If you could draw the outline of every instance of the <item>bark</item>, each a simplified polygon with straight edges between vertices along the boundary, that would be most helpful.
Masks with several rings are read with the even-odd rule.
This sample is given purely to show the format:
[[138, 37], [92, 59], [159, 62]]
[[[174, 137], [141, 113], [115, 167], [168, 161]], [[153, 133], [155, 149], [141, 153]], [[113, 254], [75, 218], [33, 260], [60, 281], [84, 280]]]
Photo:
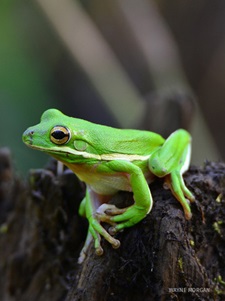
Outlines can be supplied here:
[[[206, 162], [203, 167], [193, 167], [184, 175], [187, 185], [196, 197], [196, 202], [191, 206], [193, 217], [189, 222], [185, 220], [182, 209], [169, 190], [163, 189], [163, 180], [157, 179], [150, 186], [155, 204], [150, 214], [140, 223], [117, 234], [117, 238], [121, 241], [121, 247], [116, 250], [103, 240], [104, 254], [100, 257], [95, 256], [92, 246], [88, 251], [87, 257], [82, 266], [76, 263], [86, 235], [87, 221], [78, 215], [79, 204], [84, 195], [85, 187], [68, 169], [60, 175], [56, 175], [56, 164], [54, 160], [44, 169], [30, 171], [26, 182], [13, 172], [9, 151], [2, 149], [0, 155], [0, 300], [7, 301], [19, 300], [24, 301], [64, 300], [69, 301], [81, 300], [96, 301], [133, 300], [137, 301], [160, 300], [225, 300], [225, 224], [225, 163]], [[132, 194], [120, 192], [111, 201], [119, 206], [129, 204], [132, 200]]]

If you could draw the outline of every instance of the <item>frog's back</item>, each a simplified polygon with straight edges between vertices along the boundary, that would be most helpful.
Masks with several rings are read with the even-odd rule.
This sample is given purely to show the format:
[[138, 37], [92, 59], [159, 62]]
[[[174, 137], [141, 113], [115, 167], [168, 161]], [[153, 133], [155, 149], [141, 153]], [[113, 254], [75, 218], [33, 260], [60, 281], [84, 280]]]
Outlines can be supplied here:
[[113, 154], [147, 155], [156, 149], [164, 143], [164, 139], [160, 135], [153, 132], [131, 129], [121, 129], [115, 128], [108, 126], [96, 124], [82, 119], [65, 116], [62, 121], [66, 122], [61, 125], [66, 126], [73, 131], [73, 135], [79, 139], [85, 140], [88, 143], [95, 149], [96, 153], [103, 154]]
[[149, 154], [164, 143], [164, 138], [158, 134], [148, 131], [137, 130], [131, 129], [122, 129], [114, 128], [106, 126], [100, 126], [100, 129], [97, 124], [94, 128], [94, 132], [91, 137], [96, 141], [96, 145], [101, 145], [105, 153], [116, 153], [136, 155], [145, 155]]

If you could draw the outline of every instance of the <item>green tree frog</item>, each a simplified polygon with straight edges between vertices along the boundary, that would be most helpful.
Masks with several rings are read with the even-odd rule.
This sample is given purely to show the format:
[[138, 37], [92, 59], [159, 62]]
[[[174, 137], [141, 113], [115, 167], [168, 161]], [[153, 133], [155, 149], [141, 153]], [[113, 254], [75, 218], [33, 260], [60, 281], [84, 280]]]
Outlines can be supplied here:
[[[55, 109], [49, 109], [43, 113], [40, 123], [27, 129], [23, 134], [23, 142], [29, 147], [45, 152], [60, 161], [73, 171], [81, 181], [86, 182], [86, 194], [79, 208], [79, 214], [86, 217], [89, 222], [88, 234], [78, 262], [83, 262], [88, 247], [93, 239], [96, 254], [101, 255], [103, 251], [101, 244], [101, 237], [103, 237], [115, 248], [120, 247], [120, 241], [114, 237], [115, 233], [127, 227], [131, 227], [141, 221], [151, 211], [153, 202], [149, 186], [154, 177], [164, 177], [170, 189], [183, 208], [186, 219], [191, 219], [190, 202], [194, 201], [194, 196], [185, 185], [182, 174], [189, 168], [191, 144], [191, 136], [187, 131], [180, 129], [171, 134], [166, 140], [159, 135], [153, 132], [139, 130], [119, 129], [93, 123], [80, 119], [69, 117]], [[108, 203], [111, 196], [120, 190], [133, 192], [134, 204], [126, 208], [120, 209], [113, 205]], [[102, 226], [102, 222], [108, 223], [110, 227], [108, 231]]]

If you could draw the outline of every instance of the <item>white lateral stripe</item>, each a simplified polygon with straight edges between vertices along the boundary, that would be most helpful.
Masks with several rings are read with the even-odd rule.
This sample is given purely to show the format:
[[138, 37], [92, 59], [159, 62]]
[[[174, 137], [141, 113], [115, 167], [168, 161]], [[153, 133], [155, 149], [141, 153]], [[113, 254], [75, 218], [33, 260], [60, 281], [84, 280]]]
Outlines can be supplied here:
[[137, 155], [133, 155], [117, 154], [105, 154], [101, 155], [102, 160], [121, 160], [136, 161], [134, 160], [144, 161], [148, 159], [149, 159], [150, 155], [146, 156]]
[[83, 151], [79, 151], [71, 149], [68, 147], [64, 147], [63, 150], [59, 147], [53, 147], [49, 150], [51, 151], [62, 152], [77, 156], [81, 156], [85, 158], [94, 159], [101, 161], [119, 160], [136, 161], [134, 160], [143, 161], [149, 159], [150, 155], [145, 156], [139, 155], [135, 155], [117, 154], [101, 154], [103, 155], [94, 154]]

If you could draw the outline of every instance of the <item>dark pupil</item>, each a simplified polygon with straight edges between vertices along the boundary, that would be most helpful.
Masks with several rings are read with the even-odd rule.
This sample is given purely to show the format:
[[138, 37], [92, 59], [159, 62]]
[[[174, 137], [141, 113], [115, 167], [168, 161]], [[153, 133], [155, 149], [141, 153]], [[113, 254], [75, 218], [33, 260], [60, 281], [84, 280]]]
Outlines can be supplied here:
[[64, 138], [64, 137], [68, 137], [68, 134], [65, 134], [63, 131], [57, 130], [53, 132], [52, 135], [55, 139], [60, 140]]

